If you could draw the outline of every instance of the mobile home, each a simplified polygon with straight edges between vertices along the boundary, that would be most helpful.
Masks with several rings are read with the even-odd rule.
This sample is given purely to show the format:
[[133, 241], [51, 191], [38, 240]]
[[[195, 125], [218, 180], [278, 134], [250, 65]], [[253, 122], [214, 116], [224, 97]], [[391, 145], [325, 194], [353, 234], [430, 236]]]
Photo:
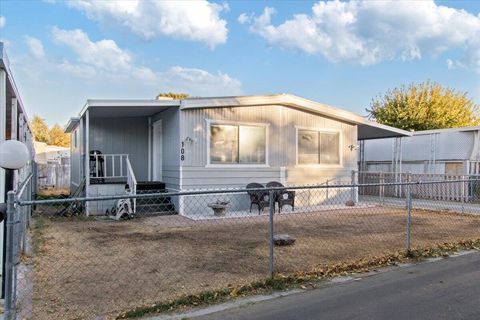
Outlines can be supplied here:
[[[176, 100], [88, 100], [78, 116], [71, 119], [65, 129], [72, 134], [71, 159], [71, 193], [84, 189], [87, 196], [119, 194], [125, 193], [125, 186], [155, 184], [159, 190], [179, 191], [183, 190], [244, 187], [251, 182], [265, 183], [274, 180], [287, 185], [320, 183], [328, 179], [351, 179], [352, 173], [357, 167], [357, 140], [409, 136], [408, 132], [371, 122], [356, 114], [289, 94], [274, 95], [195, 98]], [[102, 214], [110, 204], [91, 204], [87, 209], [88, 214]], [[182, 206], [176, 203], [177, 211], [182, 213]]]

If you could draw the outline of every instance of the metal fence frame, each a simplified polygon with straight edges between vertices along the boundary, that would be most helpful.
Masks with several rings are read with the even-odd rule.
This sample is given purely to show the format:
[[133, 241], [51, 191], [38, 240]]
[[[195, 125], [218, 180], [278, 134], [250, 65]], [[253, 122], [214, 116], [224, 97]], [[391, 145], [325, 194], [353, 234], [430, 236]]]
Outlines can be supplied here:
[[268, 236], [269, 241], [268, 262], [268, 276], [272, 278], [275, 274], [275, 248], [274, 241], [275, 223], [274, 219], [275, 213], [274, 193], [278, 191], [311, 189], [315, 190], [344, 189], [350, 191], [352, 201], [357, 203], [359, 188], [377, 187], [380, 191], [386, 188], [399, 186], [405, 189], [405, 210], [406, 228], [405, 249], [408, 253], [411, 249], [411, 223], [412, 201], [412, 188], [418, 186], [451, 183], [464, 183], [479, 182], [478, 177], [474, 180], [470, 179], [442, 181], [413, 181], [388, 183], [346, 184], [328, 185], [324, 184], [316, 185], [303, 185], [280, 187], [274, 187], [258, 189], [224, 189], [198, 190], [151, 194], [144, 194], [95, 197], [84, 197], [60, 199], [36, 200], [29, 198], [28, 194], [32, 192], [32, 181], [30, 176], [21, 186], [17, 192], [9, 190], [7, 198], [6, 235], [5, 288], [5, 320], [16, 319], [16, 267], [20, 253], [25, 251], [27, 247], [27, 231], [30, 221], [33, 206], [40, 205], [49, 205], [79, 202], [83, 203], [92, 201], [151, 198], [157, 196], [168, 196], [173, 197], [245, 193], [249, 191], [267, 191], [269, 195]]

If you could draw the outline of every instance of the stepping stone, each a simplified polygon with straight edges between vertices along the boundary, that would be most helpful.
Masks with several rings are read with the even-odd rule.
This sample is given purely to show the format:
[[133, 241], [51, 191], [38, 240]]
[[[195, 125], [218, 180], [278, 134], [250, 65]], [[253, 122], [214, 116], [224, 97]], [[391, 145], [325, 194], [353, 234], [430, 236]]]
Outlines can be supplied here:
[[293, 245], [296, 240], [296, 239], [287, 234], [278, 234], [273, 236], [273, 240], [275, 245], [280, 246], [284, 246]]

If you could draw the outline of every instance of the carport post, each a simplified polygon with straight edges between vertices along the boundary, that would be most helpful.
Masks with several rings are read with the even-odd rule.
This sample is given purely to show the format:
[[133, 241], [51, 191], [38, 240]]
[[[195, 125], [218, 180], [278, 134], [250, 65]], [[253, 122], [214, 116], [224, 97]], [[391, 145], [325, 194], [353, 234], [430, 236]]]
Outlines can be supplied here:
[[14, 204], [15, 194], [13, 191], [9, 191], [7, 195], [6, 228], [6, 244], [5, 279], [5, 300], [4, 304], [5, 312], [5, 319], [10, 320], [15, 318], [15, 305], [14, 278], [15, 256], [14, 257], [15, 237], [14, 233], [15, 231], [15, 217]]
[[274, 238], [273, 231], [274, 233], [273, 225], [274, 221], [273, 216], [274, 218], [275, 205], [274, 196], [275, 194], [273, 190], [269, 190], [269, 276], [273, 278], [274, 272], [274, 241], [273, 236]]

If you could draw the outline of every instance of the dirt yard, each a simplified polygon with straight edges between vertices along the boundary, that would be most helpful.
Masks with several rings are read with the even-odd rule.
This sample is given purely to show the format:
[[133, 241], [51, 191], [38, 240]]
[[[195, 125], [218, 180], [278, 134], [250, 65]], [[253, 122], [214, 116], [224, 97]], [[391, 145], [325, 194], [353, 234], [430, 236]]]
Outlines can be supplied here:
[[[122, 222], [102, 221], [48, 220], [43, 228], [43, 233], [34, 261], [34, 272], [33, 319], [95, 319], [101, 316], [108, 317], [138, 306], [171, 299], [187, 294], [245, 283], [266, 277], [268, 273], [268, 216], [237, 219], [222, 219], [195, 222], [179, 216], [165, 216], [145, 218]], [[403, 209], [379, 207], [371, 207], [303, 214], [288, 214], [275, 216], [275, 233], [287, 233], [297, 239], [294, 246], [275, 248], [275, 266], [277, 272], [286, 273], [303, 270], [307, 271], [314, 266], [338, 263], [405, 249], [405, 235], [406, 215]], [[412, 246], [419, 247], [466, 239], [480, 238], [480, 217], [448, 213], [416, 210], [412, 214]]]

